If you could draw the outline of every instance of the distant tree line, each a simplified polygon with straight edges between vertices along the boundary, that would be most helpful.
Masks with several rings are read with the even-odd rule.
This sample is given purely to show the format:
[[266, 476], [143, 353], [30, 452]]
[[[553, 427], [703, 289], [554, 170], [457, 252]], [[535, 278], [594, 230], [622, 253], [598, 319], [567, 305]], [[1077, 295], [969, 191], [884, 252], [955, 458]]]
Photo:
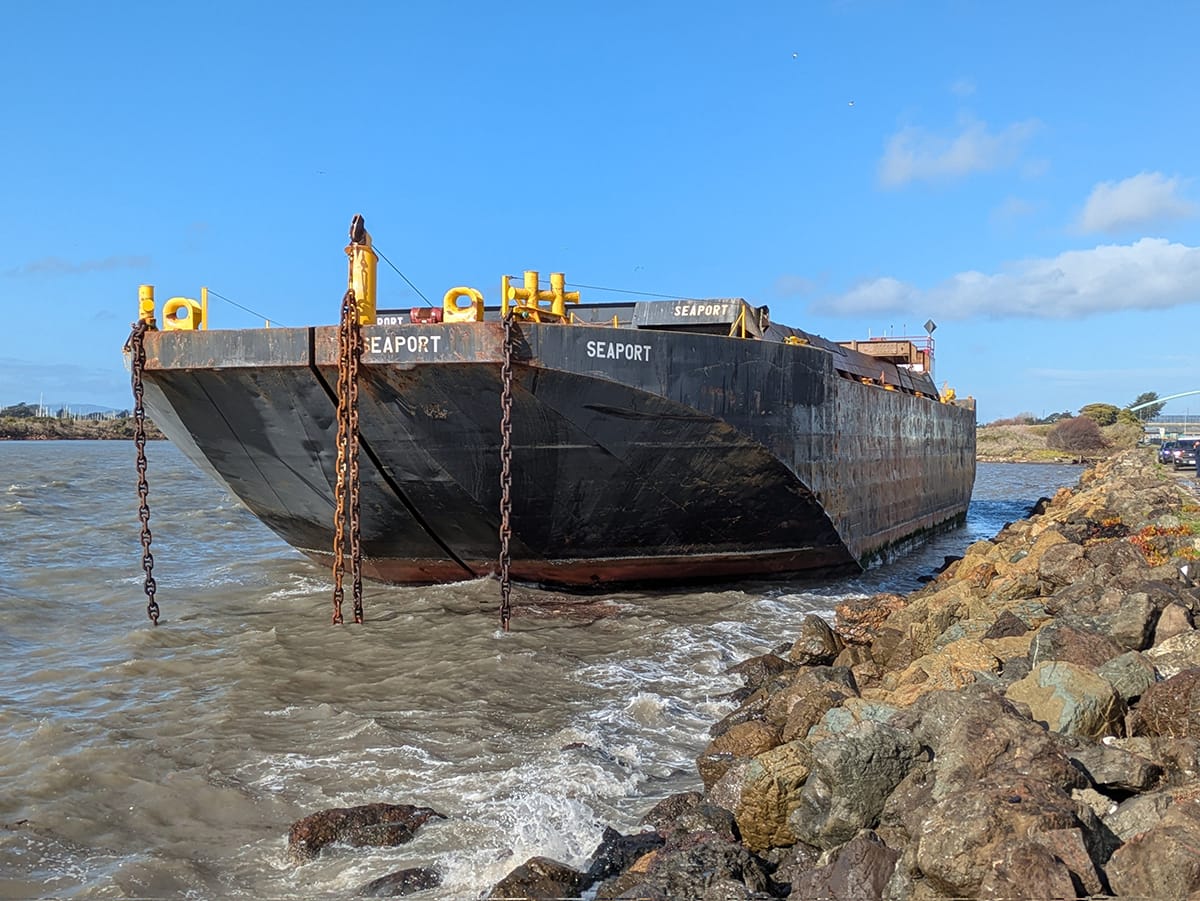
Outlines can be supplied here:
[[[1020, 413], [1015, 416], [994, 421], [991, 425], [1053, 425], [1046, 435], [1047, 447], [1073, 452], [1082, 452], [1102, 449], [1109, 445], [1100, 428], [1120, 424], [1137, 426], [1159, 415], [1166, 404], [1162, 402], [1156, 403], [1158, 396], [1156, 392], [1143, 392], [1126, 407], [1120, 407], [1107, 403], [1091, 403], [1082, 407], [1077, 416], [1070, 411], [1057, 412], [1040, 418], [1030, 413]], [[1135, 411], [1130, 408], [1149, 405]]]
[[62, 406], [52, 413], [46, 406], [27, 403], [20, 403], [0, 408], [0, 417], [4, 418], [25, 419], [75, 419], [100, 420], [127, 418], [132, 417], [132, 411], [128, 410], [114, 411], [97, 411], [83, 414], [74, 412], [68, 407]]

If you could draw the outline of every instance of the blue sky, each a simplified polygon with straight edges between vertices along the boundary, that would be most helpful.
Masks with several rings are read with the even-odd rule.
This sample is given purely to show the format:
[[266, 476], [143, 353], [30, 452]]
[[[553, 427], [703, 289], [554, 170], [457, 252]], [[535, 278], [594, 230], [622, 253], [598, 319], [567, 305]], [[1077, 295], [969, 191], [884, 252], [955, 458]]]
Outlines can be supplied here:
[[[562, 270], [573, 283], [693, 297], [740, 296], [771, 307], [773, 319], [839, 340], [918, 332], [929, 317], [936, 321], [936, 379], [978, 399], [979, 420], [1071, 410], [1092, 402], [1130, 403], [1140, 392], [1200, 390], [1200, 125], [1196, 44], [1200, 7], [1175, 3], [775, 2], [437, 3], [8, 3], [3, 4], [0, 259], [0, 406], [26, 400], [130, 406], [120, 350], [136, 314], [137, 284], [154, 283], [160, 300], [209, 288], [285, 326], [334, 323], [345, 284], [344, 241], [351, 216], [362, 212], [379, 248], [432, 300], [454, 285], [475, 285], [494, 304], [502, 272]], [[393, 271], [381, 266], [381, 307], [421, 303]], [[259, 326], [262, 319], [214, 298], [211, 327]], [[1169, 409], [1200, 412], [1200, 394]]]

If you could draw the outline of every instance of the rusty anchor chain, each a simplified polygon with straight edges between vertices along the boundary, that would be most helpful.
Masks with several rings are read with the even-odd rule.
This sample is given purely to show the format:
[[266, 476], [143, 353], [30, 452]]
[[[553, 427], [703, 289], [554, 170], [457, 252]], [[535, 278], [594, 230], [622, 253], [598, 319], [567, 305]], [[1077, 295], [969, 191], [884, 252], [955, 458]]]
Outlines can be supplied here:
[[136, 462], [138, 477], [139, 517], [141, 524], [142, 565], [144, 573], [144, 591], [147, 598], [147, 616], [156, 627], [161, 613], [155, 598], [157, 586], [153, 574], [154, 559], [151, 549], [152, 538], [148, 499], [147, 460], [145, 450], [146, 440], [143, 374], [146, 358], [144, 335], [151, 325], [147, 320], [141, 319], [132, 325], [132, 330], [124, 349], [131, 352], [132, 389], [134, 398], [134, 407]]
[[333, 624], [342, 624], [343, 580], [347, 543], [346, 528], [348, 519], [349, 533], [348, 540], [351, 568], [354, 623], [363, 623], [359, 473], [358, 453], [359, 443], [358, 373], [362, 348], [362, 338], [355, 295], [351, 287], [343, 297], [338, 333], [337, 432], [335, 534], [333, 552]]
[[512, 445], [511, 438], [513, 326], [513, 314], [511, 310], [503, 319], [504, 332], [501, 377], [502, 384], [501, 401], [501, 493], [499, 538], [500, 542], [499, 566], [500, 570], [500, 591], [501, 595], [500, 618], [503, 631], [508, 632], [510, 628], [511, 608], [510, 557], [511, 524], [510, 520], [512, 507], [511, 490], [512, 477], [511, 466]]

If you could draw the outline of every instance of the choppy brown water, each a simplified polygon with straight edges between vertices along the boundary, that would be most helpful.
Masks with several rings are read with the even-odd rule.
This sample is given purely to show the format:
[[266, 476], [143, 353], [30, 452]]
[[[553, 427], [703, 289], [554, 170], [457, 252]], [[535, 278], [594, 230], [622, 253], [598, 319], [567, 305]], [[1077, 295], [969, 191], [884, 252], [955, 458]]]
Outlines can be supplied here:
[[[475, 898], [516, 864], [537, 853], [581, 866], [595, 848], [605, 824], [629, 831], [654, 802], [673, 792], [699, 787], [693, 760], [706, 743], [708, 726], [730, 708], [720, 697], [737, 686], [724, 668], [787, 640], [808, 612], [828, 612], [841, 597], [883, 590], [908, 591], [944, 559], [1026, 513], [1034, 500], [1078, 479], [1076, 466], [981, 465], [967, 526], [858, 579], [822, 584], [748, 584], [678, 592], [612, 594], [577, 610], [518, 610], [509, 635], [496, 629], [497, 586], [486, 581], [427, 588], [367, 587], [367, 625], [330, 627], [328, 575], [292, 551], [165, 442], [150, 445], [151, 509], [162, 625], [153, 629], [144, 616], [132, 447], [114, 442], [0, 442], [0, 897], [341, 897], [371, 879], [407, 866], [432, 866], [443, 874], [443, 885], [416, 898]], [[297, 869], [285, 860], [289, 823], [318, 809], [373, 801], [429, 805], [450, 816], [426, 825], [411, 844], [390, 850], [340, 850]]]

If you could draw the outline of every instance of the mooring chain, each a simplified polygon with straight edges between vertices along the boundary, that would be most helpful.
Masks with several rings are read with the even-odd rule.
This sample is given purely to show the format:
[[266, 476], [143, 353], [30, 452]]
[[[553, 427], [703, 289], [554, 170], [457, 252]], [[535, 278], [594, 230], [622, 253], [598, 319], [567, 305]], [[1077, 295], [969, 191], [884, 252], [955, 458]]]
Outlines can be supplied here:
[[502, 383], [501, 402], [501, 464], [500, 551], [499, 559], [501, 600], [500, 617], [503, 631], [509, 631], [511, 614], [510, 555], [511, 523], [511, 438], [513, 315], [511, 311], [503, 318], [504, 332], [501, 378]]
[[354, 622], [360, 625], [363, 621], [362, 581], [361, 568], [361, 538], [359, 472], [359, 414], [358, 403], [360, 358], [362, 350], [362, 336], [356, 304], [348, 323], [349, 345], [347, 366], [349, 387], [348, 431], [350, 547]]
[[342, 624], [343, 576], [345, 563], [347, 506], [349, 510], [351, 572], [353, 583], [354, 622], [363, 622], [361, 570], [359, 475], [358, 464], [358, 366], [361, 353], [361, 333], [358, 321], [358, 309], [352, 288], [344, 295], [338, 332], [337, 431], [337, 444], [335, 500], [335, 532], [333, 552], [333, 624]]
[[151, 550], [152, 536], [149, 522], [150, 514], [148, 499], [147, 460], [145, 450], [146, 440], [143, 374], [146, 358], [143, 336], [149, 327], [148, 320], [142, 319], [132, 325], [132, 332], [124, 348], [131, 351], [132, 388], [134, 397], [135, 444], [137, 456], [136, 465], [138, 476], [139, 516], [141, 523], [142, 564], [144, 572], [144, 591], [147, 598], [147, 614], [152, 623], [157, 626], [160, 613], [155, 597], [157, 585], [153, 575], [154, 558]]

